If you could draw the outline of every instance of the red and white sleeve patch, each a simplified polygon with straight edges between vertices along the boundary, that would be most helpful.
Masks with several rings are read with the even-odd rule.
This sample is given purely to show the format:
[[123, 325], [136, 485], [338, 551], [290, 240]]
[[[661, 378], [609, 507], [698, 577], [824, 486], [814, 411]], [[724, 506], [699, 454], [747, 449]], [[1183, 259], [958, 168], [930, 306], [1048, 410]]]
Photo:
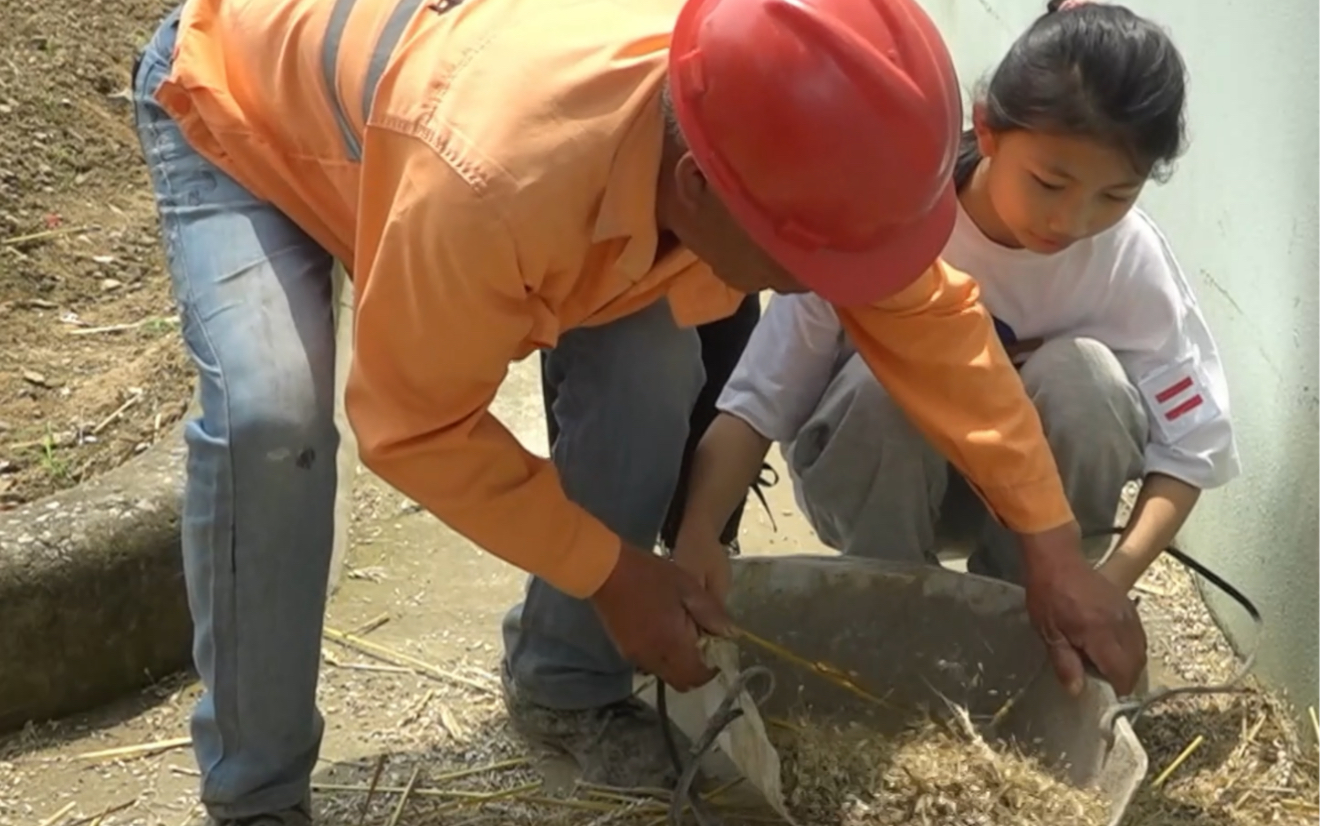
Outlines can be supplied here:
[[1154, 371], [1139, 381], [1139, 388], [1147, 404], [1153, 427], [1166, 443], [1175, 441], [1198, 426], [1217, 417], [1218, 409], [1209, 391], [1204, 373], [1194, 358], [1188, 357]]
[[1174, 421], [1197, 408], [1204, 403], [1204, 396], [1200, 391], [1194, 378], [1190, 376], [1183, 376], [1156, 393], [1156, 401], [1161, 405], [1159, 413], [1167, 421]]

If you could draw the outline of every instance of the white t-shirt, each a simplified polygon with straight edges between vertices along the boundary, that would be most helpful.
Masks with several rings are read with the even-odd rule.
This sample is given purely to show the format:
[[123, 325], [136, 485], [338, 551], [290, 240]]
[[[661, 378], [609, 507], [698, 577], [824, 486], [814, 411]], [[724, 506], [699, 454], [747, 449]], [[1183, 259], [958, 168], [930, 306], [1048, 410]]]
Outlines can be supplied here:
[[[1152, 435], [1146, 451], [1146, 471], [1169, 475], [1202, 489], [1223, 485], [1241, 470], [1229, 414], [1228, 389], [1215, 343], [1169, 245], [1151, 219], [1135, 207], [1114, 227], [1051, 256], [1007, 248], [988, 239], [960, 207], [955, 228], [942, 256], [949, 265], [974, 277], [980, 287], [983, 301], [1006, 343], [1036, 338], [1085, 337], [1104, 343], [1115, 355], [1144, 400]], [[853, 353], [831, 304], [812, 294], [773, 297], [717, 403], [719, 409], [742, 418], [765, 437], [781, 442], [791, 441], [811, 415], [837, 370]]]

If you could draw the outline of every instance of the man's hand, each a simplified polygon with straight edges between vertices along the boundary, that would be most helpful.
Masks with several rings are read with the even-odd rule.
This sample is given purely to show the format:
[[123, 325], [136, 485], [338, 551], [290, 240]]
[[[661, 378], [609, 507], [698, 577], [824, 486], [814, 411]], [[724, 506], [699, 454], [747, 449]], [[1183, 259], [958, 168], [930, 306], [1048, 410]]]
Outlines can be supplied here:
[[720, 604], [688, 573], [673, 563], [624, 543], [616, 567], [591, 600], [609, 635], [624, 657], [642, 670], [656, 676], [681, 693], [706, 684], [717, 673], [705, 665], [698, 649], [699, 632], [727, 636], [731, 630], [731, 623]]
[[729, 589], [731, 572], [731, 563], [728, 551], [716, 536], [697, 528], [689, 529], [685, 527], [679, 531], [673, 552], [673, 560], [680, 567], [692, 575], [701, 586], [723, 605]]
[[1075, 522], [1044, 533], [1022, 536], [1027, 606], [1031, 619], [1046, 644], [1057, 675], [1070, 694], [1080, 693], [1084, 684], [1084, 664], [1088, 660], [1122, 697], [1134, 690], [1146, 663], [1147, 645], [1145, 634], [1133, 603], [1127, 598], [1126, 593], [1090, 566], [1080, 551], [1080, 532]]

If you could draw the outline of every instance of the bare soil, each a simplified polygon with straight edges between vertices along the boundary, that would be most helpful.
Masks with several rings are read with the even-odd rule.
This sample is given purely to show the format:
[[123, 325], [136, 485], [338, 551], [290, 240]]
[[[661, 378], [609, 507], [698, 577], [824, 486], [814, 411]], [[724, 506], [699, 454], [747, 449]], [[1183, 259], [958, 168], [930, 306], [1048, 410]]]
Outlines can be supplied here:
[[183, 413], [192, 391], [191, 371], [180, 339], [159, 241], [152, 195], [133, 126], [129, 91], [132, 60], [169, 8], [172, 0], [88, 0], [79, 3], [42, 0], [7, 0], [0, 4], [0, 508], [9, 508], [75, 484], [115, 466], [145, 449]]

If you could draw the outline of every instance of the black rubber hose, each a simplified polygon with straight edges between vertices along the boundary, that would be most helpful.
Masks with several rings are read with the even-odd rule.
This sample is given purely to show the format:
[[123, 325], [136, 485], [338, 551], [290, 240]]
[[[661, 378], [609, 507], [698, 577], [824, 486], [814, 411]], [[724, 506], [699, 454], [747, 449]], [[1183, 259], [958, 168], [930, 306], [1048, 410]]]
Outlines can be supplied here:
[[[1178, 696], [1234, 693], [1244, 690], [1240, 684], [1252, 670], [1264, 635], [1264, 619], [1258, 608], [1251, 599], [1208, 567], [1172, 544], [1163, 550], [1185, 567], [1206, 580], [1239, 605], [1253, 622], [1255, 633], [1250, 647], [1240, 653], [1243, 662], [1235, 675], [1228, 682], [1199, 686], [1184, 686], [1160, 690], [1143, 698], [1121, 703], [1115, 708], [1106, 724], [1112, 723], [1115, 716], [1126, 713], [1131, 713], [1130, 722], [1134, 725], [1141, 716], [1154, 705]], [[1121, 534], [1124, 529], [1118, 527], [1087, 534], [1088, 537]]]

